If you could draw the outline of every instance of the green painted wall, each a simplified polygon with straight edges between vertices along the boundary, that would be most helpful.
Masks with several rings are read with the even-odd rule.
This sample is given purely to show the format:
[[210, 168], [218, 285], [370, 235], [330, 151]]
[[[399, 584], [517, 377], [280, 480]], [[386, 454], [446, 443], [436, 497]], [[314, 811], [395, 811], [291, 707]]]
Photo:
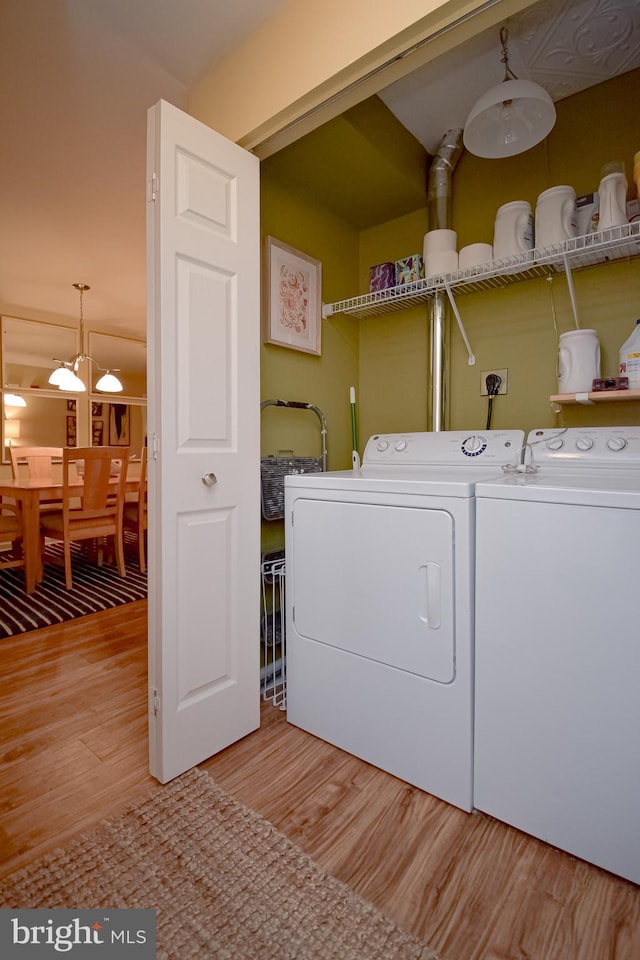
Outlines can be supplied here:
[[[457, 303], [476, 358], [476, 366], [469, 366], [466, 349], [452, 317], [450, 330], [449, 429], [479, 429], [486, 425], [487, 400], [480, 397], [480, 371], [489, 368], [508, 368], [508, 395], [494, 401], [493, 427], [530, 429], [543, 426], [628, 424], [640, 422], [640, 403], [627, 402], [585, 407], [564, 406], [553, 412], [548, 397], [557, 392], [557, 335], [575, 327], [565, 276], [561, 275], [551, 281], [535, 280], [498, 290], [460, 296]], [[541, 191], [562, 183], [572, 184], [579, 195], [597, 189], [603, 164], [622, 159], [626, 165], [630, 199], [637, 195], [632, 182], [633, 156], [640, 148], [640, 126], [634, 122], [640, 95], [640, 71], [635, 71], [557, 103], [558, 122], [546, 142], [520, 156], [503, 160], [482, 160], [464, 152], [453, 176], [453, 226], [458, 232], [458, 248], [473, 242], [492, 242], [495, 215], [499, 206], [512, 200], [527, 199], [533, 206]], [[360, 321], [360, 401], [363, 439], [376, 432], [427, 429], [428, 349], [428, 307]], [[603, 377], [617, 374], [618, 350], [640, 315], [640, 258], [573, 273], [580, 325], [597, 329], [601, 344]], [[360, 233], [359, 294], [367, 291], [369, 265], [420, 251], [428, 217], [424, 210]]]
[[[378, 432], [420, 431], [427, 429], [427, 391], [429, 364], [428, 310], [425, 305], [355, 322], [360, 324], [360, 412], [361, 454], [369, 435]], [[368, 292], [370, 265], [398, 259], [422, 252], [423, 238], [428, 225], [426, 208], [364, 232], [360, 234], [360, 272], [358, 293]]]
[[[351, 466], [351, 431], [349, 388], [358, 384], [358, 326], [342, 315], [323, 322], [321, 357], [270, 344], [261, 344], [261, 399], [283, 399], [310, 402], [320, 408], [327, 421], [328, 469], [342, 469]], [[323, 299], [330, 302], [349, 296], [357, 285], [358, 243], [357, 231], [311, 200], [287, 190], [271, 178], [263, 165], [261, 188], [261, 231], [263, 238], [269, 235], [321, 261], [323, 273]], [[261, 414], [262, 455], [273, 454], [290, 448], [299, 456], [319, 456], [321, 451], [320, 422], [313, 412], [266, 407]], [[283, 542], [283, 524], [279, 521], [263, 522], [263, 550], [277, 549]]]

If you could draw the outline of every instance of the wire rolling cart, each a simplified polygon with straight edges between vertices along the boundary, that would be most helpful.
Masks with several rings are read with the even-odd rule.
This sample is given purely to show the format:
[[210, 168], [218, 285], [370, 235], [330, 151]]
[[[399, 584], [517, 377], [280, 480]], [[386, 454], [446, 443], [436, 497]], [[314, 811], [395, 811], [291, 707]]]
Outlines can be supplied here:
[[[286, 709], [286, 648], [285, 603], [286, 563], [283, 550], [263, 554], [261, 565], [261, 595], [262, 605], [261, 628], [261, 686], [263, 699], [270, 701], [282, 710]], [[263, 518], [268, 521], [284, 519], [284, 477], [290, 474], [325, 472], [327, 467], [326, 422], [321, 410], [311, 403], [272, 399], [261, 402], [261, 410], [268, 406], [310, 410], [316, 415], [320, 423], [321, 443], [321, 455], [317, 457], [297, 457], [289, 450], [261, 458], [261, 506]]]

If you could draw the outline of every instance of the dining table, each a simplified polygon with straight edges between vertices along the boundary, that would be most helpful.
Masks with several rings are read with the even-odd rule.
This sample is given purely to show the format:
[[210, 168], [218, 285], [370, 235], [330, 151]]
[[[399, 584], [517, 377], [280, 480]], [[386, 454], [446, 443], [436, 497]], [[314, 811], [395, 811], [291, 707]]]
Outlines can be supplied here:
[[[30, 595], [35, 592], [41, 568], [40, 523], [40, 502], [62, 498], [63, 480], [19, 478], [0, 480], [0, 497], [15, 501], [20, 505], [22, 518], [25, 592]], [[128, 475], [125, 484], [125, 492], [134, 492], [138, 489], [139, 479]], [[70, 484], [71, 488], [77, 488], [80, 495], [84, 481], [80, 477]], [[113, 477], [113, 483], [117, 484], [117, 477]]]

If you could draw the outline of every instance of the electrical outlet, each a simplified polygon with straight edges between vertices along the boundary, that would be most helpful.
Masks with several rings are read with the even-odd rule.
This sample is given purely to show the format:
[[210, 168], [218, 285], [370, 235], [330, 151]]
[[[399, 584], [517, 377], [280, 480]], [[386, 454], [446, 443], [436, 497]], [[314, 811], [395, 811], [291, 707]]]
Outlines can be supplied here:
[[487, 375], [494, 374], [500, 376], [501, 380], [498, 395], [503, 395], [507, 394], [507, 369], [491, 369], [489, 370], [481, 371], [481, 396], [488, 396], [486, 381]]

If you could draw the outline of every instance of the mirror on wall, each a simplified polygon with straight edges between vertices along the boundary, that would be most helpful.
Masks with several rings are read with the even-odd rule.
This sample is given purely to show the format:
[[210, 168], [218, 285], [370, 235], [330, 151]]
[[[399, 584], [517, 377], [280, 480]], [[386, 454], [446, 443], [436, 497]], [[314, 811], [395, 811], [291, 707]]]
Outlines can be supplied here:
[[8, 317], [2, 317], [2, 379], [3, 387], [8, 390], [33, 389], [53, 390], [48, 383], [49, 376], [56, 365], [53, 358], [67, 359], [76, 355], [79, 351], [78, 333], [75, 329], [59, 325]]
[[[146, 342], [89, 331], [85, 350], [97, 363], [83, 362], [78, 372], [88, 386], [87, 392], [78, 393], [62, 392], [47, 382], [55, 365], [53, 357], [69, 360], [82, 350], [77, 330], [65, 326], [16, 318], [2, 317], [2, 376], [3, 400], [2, 463], [8, 463], [10, 446], [47, 446], [112, 445], [128, 447], [131, 458], [139, 457], [146, 440]], [[123, 393], [99, 393], [92, 387], [100, 375], [98, 367], [116, 372], [123, 385]]]
[[[100, 333], [88, 332], [88, 354], [95, 359], [101, 369], [116, 372], [123, 386], [122, 397], [142, 399], [146, 399], [146, 342]], [[93, 383], [98, 379], [98, 368], [94, 366]], [[103, 396], [94, 392], [96, 399]]]
[[142, 447], [146, 445], [146, 406], [142, 404], [132, 404], [116, 402], [107, 402], [103, 399], [91, 400], [91, 446], [107, 445], [124, 446], [129, 448], [131, 458], [141, 456]]
[[[27, 406], [20, 407], [4, 402], [4, 461], [9, 462], [9, 446], [78, 446], [84, 443], [80, 435], [78, 401], [74, 398], [36, 396], [32, 394], [24, 397]], [[146, 441], [146, 406], [142, 404], [132, 404], [92, 401], [91, 432], [91, 445], [111, 445], [128, 447], [132, 458], [138, 458]]]

